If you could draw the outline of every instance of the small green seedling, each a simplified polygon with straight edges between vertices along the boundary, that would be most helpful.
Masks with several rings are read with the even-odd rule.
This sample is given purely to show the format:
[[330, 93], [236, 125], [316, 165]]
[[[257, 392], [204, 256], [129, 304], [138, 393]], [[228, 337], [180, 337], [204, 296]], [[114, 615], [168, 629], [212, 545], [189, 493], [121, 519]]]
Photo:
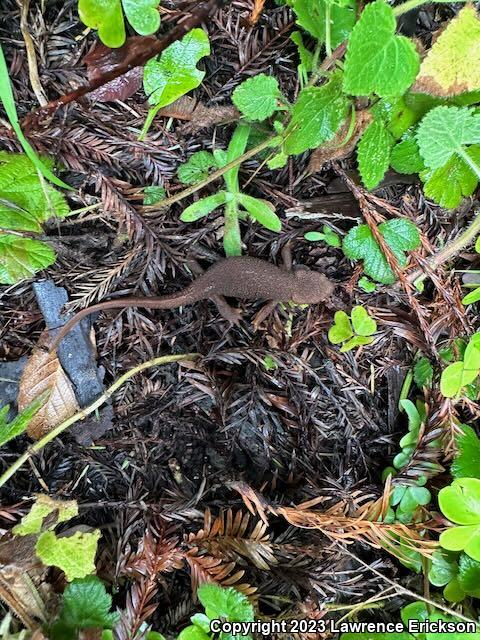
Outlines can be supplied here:
[[440, 390], [443, 395], [448, 398], [458, 398], [465, 387], [476, 381], [480, 372], [480, 333], [475, 333], [470, 339], [466, 347], [463, 355], [463, 359], [448, 365], [441, 374], [440, 385]]
[[[223, 207], [224, 211], [223, 243], [226, 256], [239, 256], [242, 252], [242, 244], [240, 228], [240, 221], [249, 217], [255, 220], [266, 228], [276, 232], [281, 231], [281, 222], [274, 210], [274, 206], [265, 200], [248, 195], [240, 191], [239, 176], [239, 164], [223, 174], [225, 188], [212, 195], [202, 198], [186, 208], [181, 215], [180, 219], [185, 222], [194, 222], [206, 216], [217, 208]], [[202, 155], [194, 154], [187, 164], [182, 166], [179, 170], [179, 178], [185, 182], [197, 182], [207, 175], [208, 170], [212, 165], [220, 168], [242, 156], [246, 148], [251, 129], [249, 125], [240, 123], [235, 130], [226, 152], [219, 149], [208, 155], [204, 152], [197, 152]]]
[[93, 29], [97, 29], [101, 41], [108, 47], [115, 48], [122, 46], [126, 38], [126, 33], [123, 12], [131, 26], [139, 35], [149, 35], [155, 33], [160, 25], [160, 15], [158, 10], [159, 0], [101, 0], [79, 0], [78, 7], [79, 17], [85, 25]]
[[341, 241], [339, 235], [336, 233], [326, 225], [323, 225], [322, 232], [318, 232], [314, 231], [305, 233], [304, 238], [309, 241], [314, 242], [323, 241], [330, 246], [337, 248], [341, 247]]
[[[215, 584], [203, 584], [198, 588], [197, 595], [206, 613], [198, 613], [191, 617], [192, 624], [184, 629], [176, 640], [209, 640], [218, 636], [210, 631], [210, 621], [220, 619], [231, 622], [250, 622], [254, 620], [254, 609], [246, 596], [231, 587], [226, 588]], [[219, 637], [223, 640], [234, 640], [235, 636], [222, 632]], [[241, 637], [247, 640], [252, 640], [252, 636], [248, 634]]]
[[361, 306], [357, 306], [352, 309], [350, 318], [344, 311], [336, 311], [334, 318], [334, 323], [328, 333], [328, 339], [333, 344], [339, 344], [343, 343], [340, 349], [341, 352], [346, 352], [358, 346], [367, 345], [373, 342], [373, 335], [377, 329], [376, 321], [370, 316], [365, 308]]
[[413, 370], [413, 378], [416, 385], [420, 388], [422, 388], [426, 386], [430, 386], [433, 379], [433, 368], [430, 362], [427, 358], [423, 356], [418, 359], [415, 364]]
[[363, 290], [364, 292], [369, 293], [376, 291], [376, 287], [375, 283], [374, 283], [366, 277], [364, 276], [363, 276], [359, 278], [358, 284], [359, 288]]

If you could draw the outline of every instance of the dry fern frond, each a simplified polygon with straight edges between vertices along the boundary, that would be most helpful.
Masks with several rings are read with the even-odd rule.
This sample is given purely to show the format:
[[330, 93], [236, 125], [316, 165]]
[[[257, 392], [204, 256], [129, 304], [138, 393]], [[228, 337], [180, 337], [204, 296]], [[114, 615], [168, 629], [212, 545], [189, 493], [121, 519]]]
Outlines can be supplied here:
[[256, 587], [253, 587], [246, 583], [239, 583], [245, 572], [242, 570], [236, 570], [235, 562], [230, 562], [224, 563], [221, 559], [213, 557], [209, 555], [201, 555], [202, 551], [197, 547], [193, 547], [186, 553], [185, 558], [190, 568], [191, 578], [192, 592], [196, 593], [198, 586], [203, 583], [208, 582], [214, 582], [226, 587], [233, 586], [238, 590], [248, 596], [253, 595], [256, 591]]

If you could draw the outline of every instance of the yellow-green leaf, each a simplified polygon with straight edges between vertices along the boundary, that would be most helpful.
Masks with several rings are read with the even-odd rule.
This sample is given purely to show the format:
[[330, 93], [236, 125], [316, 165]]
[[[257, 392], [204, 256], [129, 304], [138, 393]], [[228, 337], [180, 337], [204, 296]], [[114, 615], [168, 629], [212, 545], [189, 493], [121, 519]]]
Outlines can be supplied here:
[[[56, 500], [47, 495], [42, 494], [38, 494], [30, 510], [22, 519], [20, 523], [13, 528], [12, 532], [16, 535], [24, 536], [39, 533], [43, 528], [52, 529], [59, 523], [67, 521], [78, 515], [78, 506], [76, 500], [68, 501]], [[55, 517], [52, 517], [46, 526], [44, 522], [46, 517], [55, 512]]]
[[421, 65], [419, 74], [413, 88], [414, 91], [442, 97], [455, 96], [468, 91], [473, 91], [480, 88], [480, 21], [474, 6], [468, 5], [462, 9], [459, 13], [449, 24], [433, 45]]
[[78, 531], [71, 536], [57, 537], [53, 531], [49, 531], [42, 533], [38, 539], [36, 546], [36, 553], [40, 560], [47, 566], [55, 566], [60, 568], [65, 574], [67, 581], [71, 581], [76, 578], [82, 578], [95, 572], [95, 567], [94, 561], [96, 554], [98, 541], [101, 535], [99, 529], [92, 532], [88, 533]]

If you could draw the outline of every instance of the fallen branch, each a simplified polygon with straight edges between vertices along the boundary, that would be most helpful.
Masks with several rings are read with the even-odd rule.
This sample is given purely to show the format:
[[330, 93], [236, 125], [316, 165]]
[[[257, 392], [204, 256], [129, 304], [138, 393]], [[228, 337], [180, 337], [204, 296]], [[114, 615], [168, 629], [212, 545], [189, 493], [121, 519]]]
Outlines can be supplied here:
[[92, 413], [102, 405], [126, 382], [132, 377], [138, 373], [144, 370], [152, 367], [181, 361], [194, 359], [198, 357], [199, 353], [189, 353], [185, 354], [164, 356], [155, 358], [138, 365], [125, 373], [112, 384], [100, 397], [87, 407], [79, 411], [72, 416], [61, 423], [51, 431], [27, 449], [0, 477], [0, 488], [30, 459], [40, 451], [50, 442], [78, 421], [83, 419]]

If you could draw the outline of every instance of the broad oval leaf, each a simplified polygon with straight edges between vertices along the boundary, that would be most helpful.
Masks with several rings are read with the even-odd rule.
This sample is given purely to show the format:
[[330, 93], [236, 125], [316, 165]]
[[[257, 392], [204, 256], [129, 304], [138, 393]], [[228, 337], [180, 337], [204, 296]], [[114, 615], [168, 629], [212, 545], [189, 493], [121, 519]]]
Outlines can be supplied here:
[[47, 267], [54, 263], [56, 257], [54, 252], [49, 246], [42, 242], [28, 238], [7, 234], [0, 234], [0, 284], [12, 284], [31, 277], [38, 271]]
[[374, 121], [368, 127], [363, 134], [358, 144], [357, 151], [357, 158], [361, 177], [366, 188], [370, 190], [376, 187], [382, 180], [390, 164], [390, 155], [393, 139], [391, 135], [381, 121]]
[[149, 35], [155, 33], [158, 29], [160, 25], [160, 15], [158, 10], [159, 0], [122, 0], [123, 8], [128, 21], [138, 34], [143, 35]]
[[198, 200], [186, 208], [181, 215], [180, 218], [183, 222], [193, 222], [207, 215], [220, 206], [226, 203], [226, 191], [221, 191], [217, 193]]
[[257, 198], [244, 194], [240, 193], [237, 197], [238, 202], [248, 211], [249, 215], [266, 228], [275, 232], [281, 232], [281, 221], [275, 212], [272, 204], [265, 200]]
[[367, 96], [374, 93], [380, 96], [400, 96], [412, 85], [419, 70], [419, 56], [413, 43], [407, 37], [395, 35], [396, 21], [393, 9], [382, 0], [377, 0], [365, 7], [350, 36], [344, 64], [344, 89], [347, 94], [358, 96]]
[[453, 481], [451, 485], [445, 487], [440, 490], [438, 498], [440, 507], [442, 512], [448, 519], [457, 524], [466, 525], [475, 525], [480, 524], [480, 480], [473, 478], [461, 478]]

